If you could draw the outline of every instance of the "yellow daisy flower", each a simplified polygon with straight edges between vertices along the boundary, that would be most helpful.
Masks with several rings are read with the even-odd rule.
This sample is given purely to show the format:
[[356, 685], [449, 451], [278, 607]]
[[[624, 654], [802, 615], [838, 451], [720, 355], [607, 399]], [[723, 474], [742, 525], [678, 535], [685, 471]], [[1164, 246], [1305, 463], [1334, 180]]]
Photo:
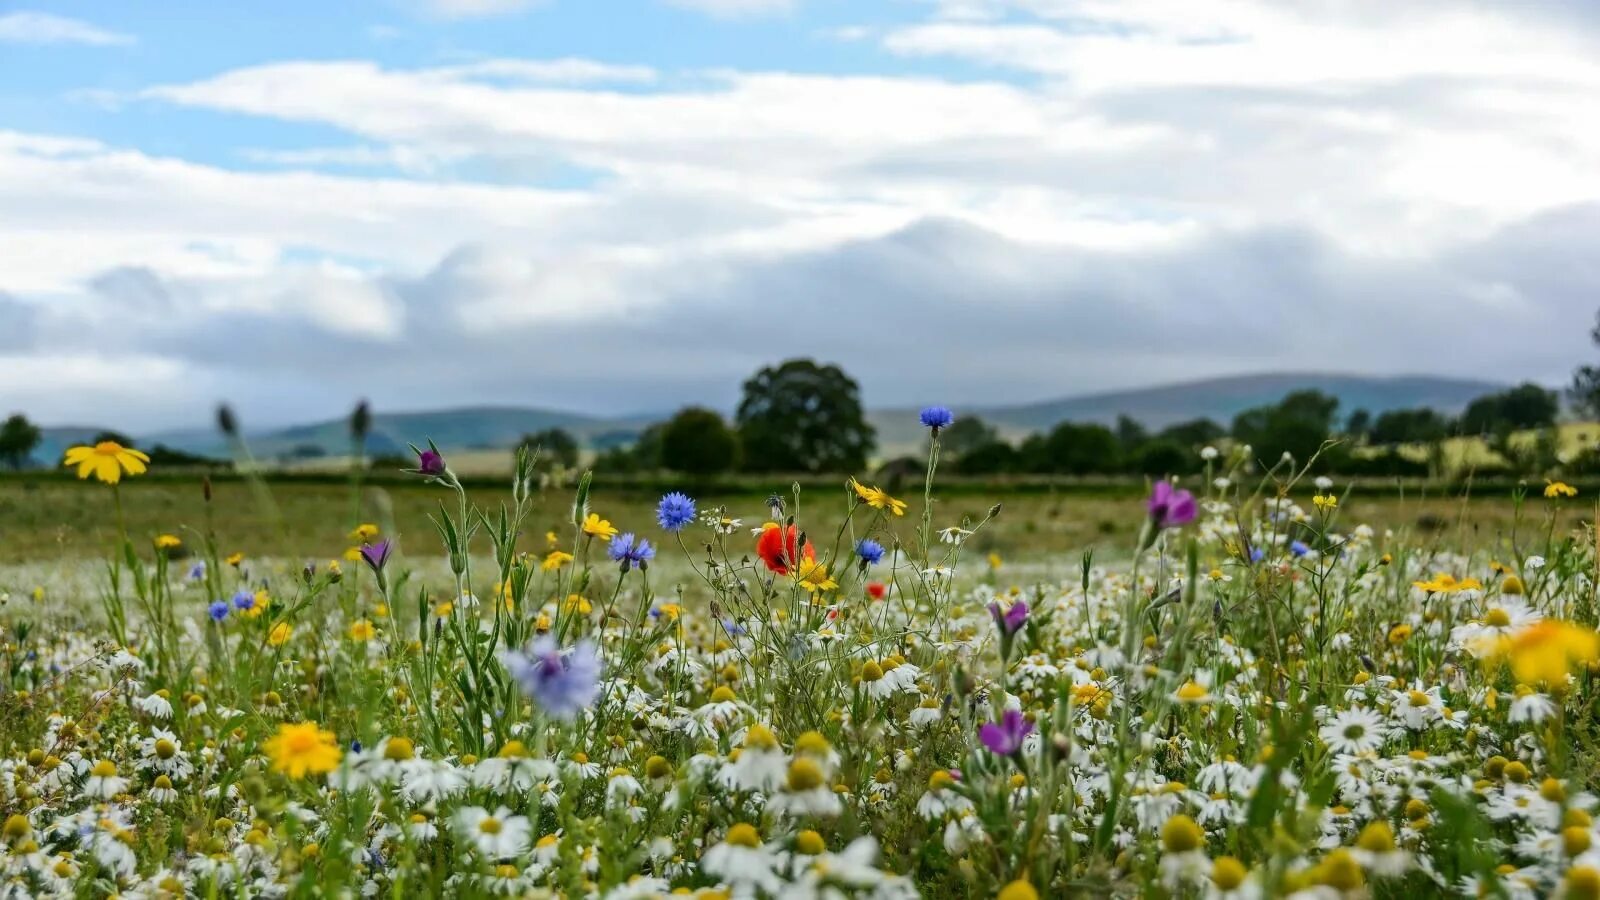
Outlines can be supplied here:
[[79, 479], [87, 479], [92, 475], [103, 483], [116, 485], [125, 474], [131, 476], [142, 474], [147, 471], [149, 457], [141, 451], [124, 446], [114, 441], [102, 441], [92, 446], [77, 446], [66, 450], [63, 466], [76, 467]]
[[280, 725], [276, 735], [263, 743], [263, 750], [270, 759], [272, 769], [296, 780], [305, 778], [309, 774], [324, 774], [336, 768], [342, 755], [335, 735], [313, 722]]

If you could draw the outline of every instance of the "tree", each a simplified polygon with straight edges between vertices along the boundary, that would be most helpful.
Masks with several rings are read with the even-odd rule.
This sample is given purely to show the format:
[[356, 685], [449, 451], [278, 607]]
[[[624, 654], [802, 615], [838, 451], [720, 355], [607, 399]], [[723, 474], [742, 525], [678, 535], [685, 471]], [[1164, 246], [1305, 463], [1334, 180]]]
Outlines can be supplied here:
[[1199, 469], [1201, 460], [1193, 450], [1170, 439], [1156, 438], [1145, 443], [1136, 450], [1131, 459], [1133, 469], [1140, 474], [1156, 477], [1190, 473]]
[[[1568, 390], [1568, 397], [1574, 408], [1581, 413], [1594, 417], [1600, 417], [1600, 367], [1585, 365], [1579, 367], [1574, 373], [1572, 384]], [[1597, 313], [1596, 324], [1590, 333], [1591, 341], [1600, 346], [1600, 313]]]
[[1382, 445], [1429, 443], [1441, 440], [1450, 432], [1449, 422], [1436, 411], [1430, 408], [1422, 407], [1413, 409], [1388, 410], [1379, 415], [1373, 425], [1369, 435], [1372, 443]]
[[537, 448], [539, 452], [538, 465], [541, 469], [547, 469], [556, 463], [565, 468], [574, 468], [579, 460], [579, 444], [574, 436], [562, 428], [548, 428], [538, 432], [526, 435], [519, 441], [519, 445], [532, 449]]
[[1116, 471], [1120, 463], [1121, 449], [1115, 433], [1103, 425], [1064, 422], [1057, 425], [1044, 440], [1042, 450], [1033, 461], [1038, 471], [1077, 475], [1110, 473]]
[[955, 458], [959, 458], [976, 449], [1000, 440], [996, 429], [976, 416], [963, 416], [957, 418], [951, 426], [942, 430], [940, 436], [941, 454]]
[[660, 463], [667, 469], [695, 476], [707, 476], [732, 470], [738, 463], [740, 447], [737, 434], [727, 426], [721, 415], [711, 410], [697, 407], [688, 407], [678, 412], [662, 429], [660, 437]]
[[22, 414], [18, 413], [10, 416], [0, 425], [0, 459], [14, 469], [21, 469], [28, 461], [31, 454], [41, 441], [42, 435], [41, 430]]
[[1367, 438], [1372, 428], [1373, 418], [1369, 410], [1362, 408], [1352, 412], [1347, 419], [1344, 428], [1344, 433], [1351, 438], [1359, 440]]
[[1011, 444], [997, 440], [966, 451], [955, 461], [955, 469], [961, 475], [987, 475], [1008, 473], [1016, 470], [1019, 466], [1019, 453]]
[[820, 366], [808, 359], [793, 359], [774, 367], [764, 367], [743, 384], [743, 395], [736, 417], [744, 454], [745, 467], [753, 471], [834, 472], [860, 472], [864, 467], [874, 444], [874, 431], [864, 417], [857, 383], [835, 365]]
[[1149, 433], [1141, 423], [1124, 414], [1117, 416], [1115, 427], [1115, 433], [1121, 450], [1124, 457], [1129, 457], [1150, 439]]
[[1289, 393], [1275, 406], [1263, 406], [1241, 412], [1234, 420], [1232, 432], [1235, 439], [1251, 445], [1255, 458], [1270, 466], [1275, 465], [1283, 453], [1290, 453], [1299, 464], [1305, 464], [1322, 446], [1333, 429], [1334, 418], [1339, 402], [1337, 398], [1315, 390], [1303, 390]]
[[1499, 393], [1482, 396], [1472, 401], [1463, 413], [1461, 419], [1462, 433], [1483, 435], [1502, 431], [1517, 431], [1546, 428], [1555, 423], [1559, 409], [1559, 404], [1555, 393], [1533, 383], [1524, 383]]
[[1194, 450], [1213, 444], [1227, 433], [1221, 425], [1208, 418], [1199, 418], [1167, 426], [1156, 436], [1161, 439], [1169, 440]]

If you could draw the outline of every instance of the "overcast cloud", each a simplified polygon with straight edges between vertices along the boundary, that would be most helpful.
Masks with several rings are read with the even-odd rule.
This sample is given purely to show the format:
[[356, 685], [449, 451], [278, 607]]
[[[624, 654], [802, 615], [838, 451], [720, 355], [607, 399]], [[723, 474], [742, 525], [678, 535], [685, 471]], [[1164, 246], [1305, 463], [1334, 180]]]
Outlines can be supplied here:
[[[669, 409], [686, 401], [732, 406], [739, 382], [757, 366], [802, 353], [841, 363], [861, 380], [870, 405], [1017, 401], [1209, 375], [1290, 369], [1439, 374], [1558, 383], [1586, 356], [1600, 272], [1600, 17], [1563, 4], [1238, 0], [951, 0], [912, 5], [895, 21], [860, 3], [861, 22], [813, 21], [807, 2], [676, 0], [662, 16], [722, 37], [789, 35], [816, 55], [763, 68], [739, 52], [628, 56], [597, 31], [587, 45], [536, 57], [433, 48], [403, 59], [353, 35], [341, 52], [249, 54], [180, 79], [137, 55], [158, 39], [126, 21], [20, 20], [44, 26], [30, 53], [71, 53], [72, 71], [116, 70], [115, 80], [58, 73], [0, 94], [0, 115], [50, 101], [94, 109], [59, 127], [0, 119], [0, 403], [50, 423], [93, 422], [142, 429], [204, 423], [215, 400], [229, 398], [261, 425], [327, 416], [362, 395], [389, 410], [496, 401], [608, 414]], [[429, 36], [463, 21], [529, 28], [572, 1], [433, 3], [399, 26]], [[23, 64], [0, 61], [0, 74], [13, 84]]]

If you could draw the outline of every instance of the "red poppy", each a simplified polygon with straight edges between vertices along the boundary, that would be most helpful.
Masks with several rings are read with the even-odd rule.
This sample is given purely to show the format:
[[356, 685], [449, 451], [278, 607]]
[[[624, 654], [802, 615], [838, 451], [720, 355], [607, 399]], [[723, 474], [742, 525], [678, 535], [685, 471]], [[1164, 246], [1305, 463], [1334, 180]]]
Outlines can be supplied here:
[[814, 549], [810, 541], [806, 541], [803, 548], [797, 553], [798, 533], [797, 526], [791, 524], [787, 528], [787, 541], [783, 538], [784, 528], [769, 522], [764, 528], [756, 543], [756, 552], [770, 571], [780, 575], [787, 575], [790, 570], [790, 563], [797, 561], [802, 553], [805, 560], [814, 560]]
[[866, 586], [866, 591], [870, 598], [874, 600], [881, 600], [886, 594], [886, 588], [884, 584], [877, 582], [869, 582]]

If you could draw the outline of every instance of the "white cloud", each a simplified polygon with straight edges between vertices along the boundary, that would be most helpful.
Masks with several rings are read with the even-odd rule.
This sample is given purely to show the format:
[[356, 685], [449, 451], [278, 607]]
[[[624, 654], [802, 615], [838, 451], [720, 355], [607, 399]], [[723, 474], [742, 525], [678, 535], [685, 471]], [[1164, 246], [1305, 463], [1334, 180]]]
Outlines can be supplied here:
[[[310, 125], [341, 136], [302, 148], [236, 148], [238, 158], [292, 170], [240, 171], [73, 138], [0, 132], [0, 229], [0, 310], [30, 332], [0, 354], [109, 354], [167, 361], [196, 382], [189, 395], [218, 391], [263, 405], [275, 417], [307, 418], [303, 404], [364, 394], [410, 406], [462, 401], [530, 402], [526, 389], [603, 411], [663, 408], [689, 398], [722, 403], [754, 366], [793, 352], [839, 360], [863, 379], [871, 403], [1050, 395], [1143, 381], [1276, 368], [1373, 369], [1557, 379], [1580, 356], [1600, 279], [1588, 257], [1600, 231], [1600, 125], [1591, 113], [1600, 78], [1594, 22], [1442, 0], [1289, 5], [1265, 0], [947, 0], [927, 22], [850, 32], [882, 42], [886, 67], [917, 56], [917, 73], [833, 74], [718, 70], [664, 71], [623, 61], [494, 59], [397, 69], [364, 60], [271, 62], [145, 90], [124, 111], [158, 103]], [[993, 78], [941, 78], [927, 73], [947, 58], [988, 67]], [[13, 380], [0, 385], [46, 405], [56, 387]], [[417, 360], [471, 360], [471, 366], [419, 366]], [[938, 364], [906, 367], [911, 351]]]
[[132, 36], [103, 29], [83, 21], [42, 12], [30, 11], [19, 11], [0, 15], [0, 43], [45, 44], [75, 44], [95, 46], [129, 45], [137, 40]]
[[722, 18], [731, 18], [778, 14], [790, 12], [798, 6], [798, 0], [664, 0], [668, 5], [695, 11]]

